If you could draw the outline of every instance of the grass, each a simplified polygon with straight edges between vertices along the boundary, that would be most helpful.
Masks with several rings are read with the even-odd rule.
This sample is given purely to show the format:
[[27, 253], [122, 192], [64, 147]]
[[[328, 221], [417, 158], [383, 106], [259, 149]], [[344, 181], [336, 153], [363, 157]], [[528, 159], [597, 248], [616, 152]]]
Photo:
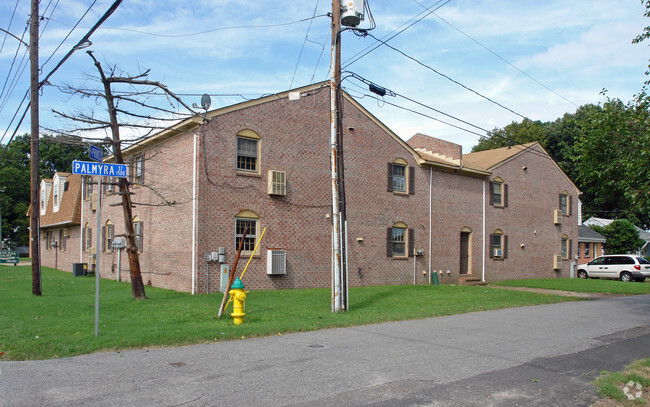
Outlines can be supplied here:
[[350, 288], [350, 311], [334, 314], [330, 312], [330, 289], [304, 289], [249, 292], [246, 302], [246, 315], [244, 324], [235, 327], [228, 313], [220, 320], [216, 317], [222, 294], [194, 295], [151, 287], [146, 288], [148, 300], [138, 302], [132, 298], [130, 284], [102, 279], [100, 283], [100, 312], [99, 337], [94, 336], [94, 303], [95, 279], [91, 277], [74, 277], [69, 273], [42, 268], [42, 297], [31, 295], [31, 266], [0, 266], [0, 360], [25, 360], [59, 358], [105, 350], [180, 345], [244, 338], [410, 319], [416, 319], [470, 312], [575, 300], [558, 296], [479, 287], [439, 286], [385, 286]]
[[609, 293], [614, 294], [629, 295], [646, 294], [650, 293], [650, 283], [629, 282], [627, 283], [615, 280], [587, 279], [572, 279], [562, 278], [560, 279], [536, 279], [510, 280], [492, 283], [490, 284], [496, 286], [500, 285], [507, 286], [537, 288], [578, 292]]
[[[624, 372], [612, 372], [604, 371], [600, 372], [601, 376], [595, 380], [594, 385], [596, 386], [601, 397], [619, 402], [626, 406], [647, 405], [646, 401], [647, 397], [643, 397], [643, 393], [647, 395], [650, 385], [650, 359], [641, 359], [628, 366]], [[632, 390], [633, 400], [629, 399], [624, 392], [625, 387], [629, 382], [634, 382], [634, 386], [628, 386], [628, 393]], [[641, 391], [642, 397], [637, 399], [635, 396], [637, 391], [636, 382], [642, 386]]]

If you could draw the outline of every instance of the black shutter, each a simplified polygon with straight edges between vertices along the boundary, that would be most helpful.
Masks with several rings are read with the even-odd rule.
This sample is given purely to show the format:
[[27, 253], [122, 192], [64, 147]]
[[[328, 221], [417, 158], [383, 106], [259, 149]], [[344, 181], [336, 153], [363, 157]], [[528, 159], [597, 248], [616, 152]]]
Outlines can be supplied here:
[[572, 216], [573, 212], [573, 202], [572, 196], [569, 196], [569, 208], [568, 212], [569, 216]]
[[410, 166], [409, 168], [408, 166], [409, 176], [409, 194], [414, 194], [415, 192], [415, 185], [414, 187], [415, 181], [415, 172], [414, 167]]
[[508, 258], [508, 236], [506, 235], [503, 236], [504, 241], [503, 246], [503, 259]]
[[572, 260], [573, 255], [572, 248], [572, 239], [569, 239], [568, 243], [569, 245], [569, 251], [568, 249], [569, 254], [568, 256], [570, 260], [571, 258]]
[[508, 184], [504, 184], [504, 207], [508, 207]]
[[494, 257], [494, 244], [493, 246], [494, 240], [494, 236], [495, 235], [491, 234], [489, 236], [489, 257], [492, 258]]
[[140, 183], [143, 184], [144, 184], [145, 180], [145, 156], [144, 152], [141, 156], [141, 178]]
[[494, 187], [493, 188], [494, 183], [491, 181], [489, 181], [489, 203], [490, 205], [494, 205], [494, 199], [493, 195]]
[[82, 242], [84, 250], [86, 249], [86, 229], [84, 226], [82, 229]]
[[559, 205], [558, 207], [561, 211], [562, 209], [562, 196], [564, 195], [560, 194], [559, 197]]
[[88, 228], [87, 239], [87, 246], [88, 248], [92, 248], [92, 229], [90, 228]]
[[393, 190], [393, 184], [392, 173], [393, 175], [392, 163], [388, 163], [387, 178], [387, 190], [388, 192], [392, 192]]
[[410, 228], [412, 229], [408, 229], [408, 243], [407, 247], [408, 253], [408, 257], [413, 257], [415, 249], [414, 244], [414, 229]]
[[386, 239], [386, 256], [391, 258], [393, 253], [392, 248], [392, 228], [388, 227], [390, 228], [387, 228]]
[[106, 250], [106, 226], [102, 226], [101, 232], [102, 234], [102, 247], [101, 249], [104, 253]]

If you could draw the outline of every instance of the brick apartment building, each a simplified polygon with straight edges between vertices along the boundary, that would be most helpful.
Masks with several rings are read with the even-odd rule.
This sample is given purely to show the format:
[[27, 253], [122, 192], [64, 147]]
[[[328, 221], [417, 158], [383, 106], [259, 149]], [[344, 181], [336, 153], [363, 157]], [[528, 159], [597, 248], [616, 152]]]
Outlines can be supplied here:
[[[244, 225], [253, 233], [243, 241], [247, 259], [263, 229], [267, 230], [244, 278], [247, 289], [277, 289], [331, 286], [331, 180], [329, 150], [329, 92], [326, 84], [317, 84], [207, 112], [131, 146], [122, 153], [129, 164], [136, 238], [145, 284], [197, 293], [218, 291], [221, 277], [220, 263], [206, 260], [206, 255], [225, 247], [225, 263], [232, 265]], [[577, 202], [579, 191], [538, 143], [463, 155], [461, 146], [418, 133], [405, 142], [345, 93], [343, 124], [344, 165], [348, 232], [349, 286], [428, 283], [432, 272], [438, 273], [441, 283], [457, 283], [471, 276], [488, 281], [515, 278], [568, 276], [579, 228], [572, 202]], [[128, 266], [125, 253], [112, 248], [112, 242], [125, 232], [118, 189], [110, 183], [102, 188], [101, 231], [96, 230], [97, 181], [79, 182], [77, 177], [64, 174], [70, 182], [65, 199], [80, 212], [63, 227], [55, 222], [43, 224], [40, 237], [54, 243], [67, 238], [65, 246], [43, 245], [43, 265], [54, 266], [55, 251], [59, 250], [58, 268], [70, 271], [73, 262], [92, 263], [95, 252], [99, 257], [101, 277], [117, 279], [118, 256], [122, 254], [122, 270]], [[286, 254], [285, 274], [268, 274], [268, 251]], [[103, 241], [97, 251], [95, 242], [98, 231]], [[51, 204], [44, 202], [46, 217]]]

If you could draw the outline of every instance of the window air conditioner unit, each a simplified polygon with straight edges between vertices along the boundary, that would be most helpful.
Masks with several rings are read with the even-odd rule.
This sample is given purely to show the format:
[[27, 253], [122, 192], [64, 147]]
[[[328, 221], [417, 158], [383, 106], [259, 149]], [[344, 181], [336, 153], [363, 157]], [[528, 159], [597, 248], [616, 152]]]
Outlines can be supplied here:
[[557, 225], [561, 225], [562, 223], [562, 210], [560, 209], [555, 209], [554, 212], [554, 224]]
[[494, 249], [494, 257], [503, 257], [503, 250], [501, 249]]
[[286, 250], [271, 249], [267, 251], [267, 274], [272, 275], [282, 275], [286, 274]]
[[562, 256], [560, 255], [553, 255], [553, 268], [554, 270], [558, 270], [562, 268]]
[[270, 170], [268, 172], [268, 195], [275, 195], [286, 196], [286, 172], [282, 171]]

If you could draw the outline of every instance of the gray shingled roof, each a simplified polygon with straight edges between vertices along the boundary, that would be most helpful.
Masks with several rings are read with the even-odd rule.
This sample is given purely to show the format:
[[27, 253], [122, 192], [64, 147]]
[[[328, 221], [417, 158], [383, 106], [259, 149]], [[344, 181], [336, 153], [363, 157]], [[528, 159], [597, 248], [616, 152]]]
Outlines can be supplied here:
[[599, 242], [604, 243], [606, 239], [600, 234], [594, 230], [587, 226], [583, 225], [579, 225], [578, 234], [578, 240], [582, 242]]

